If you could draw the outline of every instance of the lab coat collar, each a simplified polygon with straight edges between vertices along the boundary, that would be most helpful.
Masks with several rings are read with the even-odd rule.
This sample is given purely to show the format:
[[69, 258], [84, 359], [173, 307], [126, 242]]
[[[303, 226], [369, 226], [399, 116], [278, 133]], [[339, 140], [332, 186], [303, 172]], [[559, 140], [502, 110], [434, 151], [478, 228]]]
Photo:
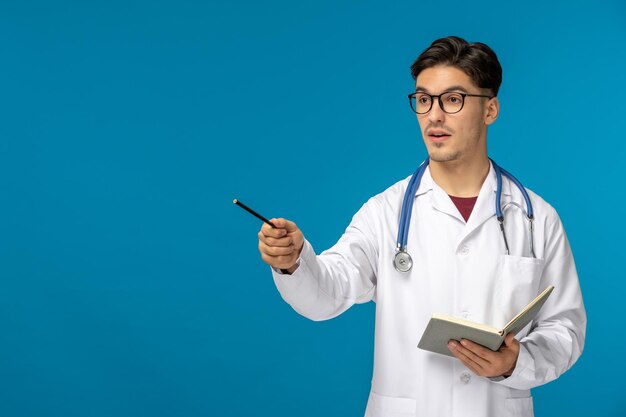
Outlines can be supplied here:
[[430, 197], [432, 206], [437, 210], [456, 218], [464, 222], [464, 221], [458, 210], [448, 195], [440, 186], [436, 184], [431, 175], [430, 170], [430, 166], [428, 166], [423, 175], [419, 186], [416, 192], [415, 197], [431, 192]]
[[[481, 188], [475, 205], [469, 218], [465, 229], [464, 238], [470, 234], [487, 220], [496, 215], [496, 202], [497, 180], [496, 174], [493, 165], [490, 161], [490, 167], [489, 172]], [[502, 188], [502, 203], [503, 205], [510, 194], [509, 183], [503, 177]]]
[[[434, 181], [430, 173], [430, 166], [428, 166], [422, 177], [420, 184], [417, 190], [416, 189], [415, 197], [419, 196], [426, 193], [431, 190], [436, 186], [438, 187]], [[481, 189], [486, 186], [493, 190], [495, 194], [497, 190], [497, 180], [494, 168], [492, 163], [490, 161], [490, 167], [489, 172], [485, 180]], [[502, 194], [511, 196], [510, 188], [510, 184], [507, 178], [503, 176]]]
[[[466, 235], [486, 221], [486, 220], [495, 215], [495, 202], [497, 187], [497, 179], [493, 165], [490, 161], [490, 168], [487, 176], [481, 187], [476, 203], [467, 223]], [[447, 193], [435, 183], [430, 173], [430, 167], [426, 168], [419, 186], [415, 194], [415, 198], [432, 191], [431, 201], [434, 208], [440, 211], [458, 219], [463, 222], [465, 221]], [[511, 194], [510, 183], [507, 178], [503, 176], [502, 193], [502, 205], [504, 206]]]
[[417, 197], [428, 192], [429, 191], [433, 189], [434, 181], [430, 173], [430, 167], [428, 166], [425, 171], [422, 177], [419, 185], [415, 193], [415, 197]]

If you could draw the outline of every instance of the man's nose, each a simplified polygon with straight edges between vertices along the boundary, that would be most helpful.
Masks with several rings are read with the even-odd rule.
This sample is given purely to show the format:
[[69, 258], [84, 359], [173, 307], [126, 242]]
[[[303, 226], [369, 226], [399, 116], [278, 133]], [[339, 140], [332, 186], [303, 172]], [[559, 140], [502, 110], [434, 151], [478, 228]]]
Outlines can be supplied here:
[[445, 117], [445, 113], [442, 108], [438, 99], [434, 99], [433, 104], [428, 114], [428, 120], [434, 123], [443, 121]]

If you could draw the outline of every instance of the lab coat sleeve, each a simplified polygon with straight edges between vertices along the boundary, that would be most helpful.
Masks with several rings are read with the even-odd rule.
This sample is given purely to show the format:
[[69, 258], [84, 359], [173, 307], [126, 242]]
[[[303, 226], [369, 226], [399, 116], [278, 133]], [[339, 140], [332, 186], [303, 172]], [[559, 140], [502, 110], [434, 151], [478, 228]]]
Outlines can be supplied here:
[[540, 284], [540, 291], [550, 285], [554, 285], [555, 289], [532, 323], [530, 332], [520, 340], [520, 350], [515, 369], [511, 376], [495, 382], [516, 389], [529, 389], [549, 382], [557, 378], [574, 364], [582, 353], [585, 339], [586, 325], [586, 314], [572, 252], [560, 219], [553, 209], [553, 220], [546, 230], [545, 264]]
[[292, 275], [284, 274], [272, 267], [273, 278], [282, 298], [300, 314], [314, 321], [326, 320], [336, 317], [356, 303], [365, 303], [374, 297], [375, 289], [378, 253], [373, 224], [376, 212], [375, 208], [376, 202], [370, 199], [354, 216], [351, 222], [339, 240], [334, 246], [317, 256], [309, 241], [305, 240], [296, 271]]

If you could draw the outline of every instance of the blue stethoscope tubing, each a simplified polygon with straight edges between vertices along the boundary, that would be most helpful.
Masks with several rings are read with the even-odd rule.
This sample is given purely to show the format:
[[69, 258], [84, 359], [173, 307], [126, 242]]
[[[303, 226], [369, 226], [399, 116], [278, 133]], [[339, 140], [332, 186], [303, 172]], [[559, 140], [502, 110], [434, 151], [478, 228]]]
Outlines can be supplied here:
[[[425, 171], [429, 163], [428, 157], [417, 169], [409, 181], [403, 200], [400, 218], [396, 248], [396, 252], [393, 260], [394, 268], [400, 272], [407, 272], [411, 270], [413, 262], [411, 257], [407, 251], [408, 234], [415, 195]], [[520, 181], [507, 171], [500, 167], [491, 159], [490, 159], [495, 171], [497, 183], [496, 193], [495, 210], [496, 217], [499, 223], [505, 246], [507, 255], [510, 254], [509, 246], [504, 227], [504, 217], [501, 204], [502, 184], [502, 174], [510, 179], [518, 188], [522, 194], [526, 204], [527, 210], [526, 214], [530, 225], [530, 250], [533, 257], [536, 257], [534, 251], [534, 230], [533, 226], [534, 214], [530, 197]]]

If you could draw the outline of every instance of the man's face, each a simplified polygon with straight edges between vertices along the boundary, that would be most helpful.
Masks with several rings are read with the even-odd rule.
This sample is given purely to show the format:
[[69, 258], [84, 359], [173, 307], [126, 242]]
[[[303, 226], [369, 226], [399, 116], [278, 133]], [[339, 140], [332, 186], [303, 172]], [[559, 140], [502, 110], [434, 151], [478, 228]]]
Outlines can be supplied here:
[[[497, 116], [497, 98], [490, 99], [478, 97], [465, 97], [464, 107], [457, 113], [449, 114], [444, 112], [440, 106], [437, 98], [433, 99], [432, 109], [426, 114], [416, 114], [430, 159], [437, 162], [446, 162], [451, 161], [468, 162], [486, 156], [486, 134], [487, 126], [493, 122]], [[491, 95], [489, 91], [476, 87], [471, 78], [458, 68], [449, 66], [437, 66], [422, 70], [416, 80], [416, 91], [436, 95], [451, 91], [465, 93]]]

